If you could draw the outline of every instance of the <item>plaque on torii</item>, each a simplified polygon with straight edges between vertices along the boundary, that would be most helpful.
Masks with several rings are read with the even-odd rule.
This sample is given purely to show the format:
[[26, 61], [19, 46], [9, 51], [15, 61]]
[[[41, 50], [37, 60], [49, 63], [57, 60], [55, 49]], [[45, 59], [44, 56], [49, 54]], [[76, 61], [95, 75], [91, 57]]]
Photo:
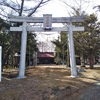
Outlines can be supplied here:
[[[73, 39], [73, 31], [84, 31], [84, 27], [75, 27], [71, 24], [74, 22], [83, 22], [84, 20], [84, 16], [70, 17], [52, 17], [52, 15], [50, 14], [44, 14], [43, 17], [30, 17], [14, 16], [8, 16], [9, 20], [9, 21], [14, 22], [18, 22], [16, 23], [20, 22], [18, 23], [22, 22], [24, 24], [20, 27], [10, 27], [10, 31], [22, 31], [21, 44], [21, 54], [20, 61], [19, 70], [19, 74], [18, 78], [25, 78], [25, 66], [26, 50], [27, 35], [27, 31], [46, 32], [44, 31], [48, 32], [47, 31], [49, 32], [54, 31], [58, 32], [56, 31], [68, 31], [68, 42], [69, 46], [70, 58], [71, 72], [71, 76], [73, 77], [77, 77], [76, 63], [75, 58], [74, 44]], [[68, 26], [64, 27], [52, 27], [52, 23], [67, 23]], [[27, 23], [43, 23], [43, 27], [36, 27], [28, 26]]]

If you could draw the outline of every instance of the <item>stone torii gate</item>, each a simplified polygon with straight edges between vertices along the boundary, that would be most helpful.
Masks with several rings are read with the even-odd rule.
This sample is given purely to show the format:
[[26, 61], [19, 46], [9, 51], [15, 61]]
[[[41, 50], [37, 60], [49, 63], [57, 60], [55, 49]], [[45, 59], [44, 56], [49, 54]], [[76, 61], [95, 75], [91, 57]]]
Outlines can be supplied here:
[[[75, 58], [74, 46], [73, 37], [73, 31], [84, 31], [84, 27], [75, 27], [71, 24], [74, 22], [83, 22], [84, 20], [84, 16], [72, 17], [54, 17], [53, 19], [51, 14], [44, 14], [43, 17], [29, 17], [13, 16], [8, 15], [10, 16], [8, 16], [9, 20], [9, 21], [14, 22], [20, 23], [20, 22], [24, 24], [20, 27], [10, 27], [10, 31], [22, 31], [21, 44], [21, 52], [20, 61], [19, 70], [19, 74], [18, 78], [25, 78], [25, 65], [26, 53], [26, 49], [27, 35], [27, 31], [45, 32], [56, 31], [56, 32], [59, 31], [68, 31], [68, 40], [69, 46], [70, 58], [71, 72], [71, 76], [73, 77], [77, 77], [76, 63]], [[32, 27], [27, 25], [27, 23], [43, 23], [43, 27], [42, 28], [38, 27]], [[64, 27], [52, 27], [52, 23], [67, 23], [68, 26]]]

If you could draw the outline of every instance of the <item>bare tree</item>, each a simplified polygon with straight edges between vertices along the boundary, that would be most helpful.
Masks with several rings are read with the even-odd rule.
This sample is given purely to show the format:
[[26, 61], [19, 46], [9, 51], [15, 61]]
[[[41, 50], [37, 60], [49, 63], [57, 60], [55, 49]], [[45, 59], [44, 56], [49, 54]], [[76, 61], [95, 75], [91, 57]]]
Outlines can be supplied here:
[[8, 15], [9, 13], [13, 15], [22, 16], [28, 16], [28, 17], [33, 15], [37, 10], [38, 12], [38, 9], [50, 1], [52, 0], [0, 0], [0, 15], [3, 17], [7, 17], [7, 13]]
[[72, 13], [75, 12], [77, 13], [77, 15], [81, 16], [80, 15], [84, 14], [89, 5], [90, 1], [88, 0], [69, 0], [71, 1], [67, 0], [60, 0], [65, 6], [67, 9], [67, 11], [70, 16], [74, 14]]

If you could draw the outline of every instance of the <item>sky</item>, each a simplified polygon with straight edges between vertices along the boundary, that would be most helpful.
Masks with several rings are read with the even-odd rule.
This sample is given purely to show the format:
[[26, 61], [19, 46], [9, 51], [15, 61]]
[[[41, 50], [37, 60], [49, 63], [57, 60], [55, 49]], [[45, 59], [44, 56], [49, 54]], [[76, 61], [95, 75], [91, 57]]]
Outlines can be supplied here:
[[38, 12], [39, 16], [42, 16], [42, 14], [52, 14], [53, 17], [58, 17], [67, 16], [66, 10], [65, 7], [64, 7], [60, 4], [62, 3], [58, 1], [60, 0], [55, 0], [51, 1], [43, 7], [42, 7], [40, 11], [42, 12]]
[[[71, 9], [66, 6], [65, 5], [62, 1], [61, 3], [61, 0], [53, 0], [51, 1], [40, 9], [40, 11], [35, 15], [38, 16], [42, 16], [42, 14], [52, 14], [53, 17], [64, 17], [69, 16], [68, 12], [72, 11], [70, 10]], [[90, 14], [94, 12], [96, 12], [97, 9], [93, 9], [94, 6], [99, 5], [100, 5], [100, 0], [84, 0], [90, 2], [88, 3], [83, 3], [82, 10], [83, 10], [87, 13]], [[77, 6], [76, 3], [72, 2], [74, 0], [64, 0], [68, 2], [68, 4], [73, 5], [71, 6], [75, 5], [74, 6], [76, 5], [77, 8]], [[100, 12], [98, 12], [99, 16], [100, 14], [99, 15]], [[77, 1], [79, 0], [75, 0]]]

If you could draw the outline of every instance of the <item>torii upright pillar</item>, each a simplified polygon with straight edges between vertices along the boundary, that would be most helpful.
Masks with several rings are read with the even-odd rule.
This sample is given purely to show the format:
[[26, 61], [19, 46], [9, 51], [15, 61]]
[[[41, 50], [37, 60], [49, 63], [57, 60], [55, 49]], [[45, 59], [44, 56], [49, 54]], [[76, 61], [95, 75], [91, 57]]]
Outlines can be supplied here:
[[75, 56], [74, 44], [73, 39], [73, 28], [71, 27], [73, 27], [71, 22], [69, 22], [68, 25], [68, 39], [69, 49], [70, 59], [71, 73], [71, 77], [77, 77], [76, 63]]
[[24, 20], [23, 24], [22, 29], [21, 44], [21, 52], [20, 59], [19, 72], [19, 76], [17, 78], [21, 79], [19, 78], [25, 78], [25, 68], [26, 64], [25, 66], [26, 62], [25, 64], [26, 60], [26, 51], [27, 37], [27, 24]]

